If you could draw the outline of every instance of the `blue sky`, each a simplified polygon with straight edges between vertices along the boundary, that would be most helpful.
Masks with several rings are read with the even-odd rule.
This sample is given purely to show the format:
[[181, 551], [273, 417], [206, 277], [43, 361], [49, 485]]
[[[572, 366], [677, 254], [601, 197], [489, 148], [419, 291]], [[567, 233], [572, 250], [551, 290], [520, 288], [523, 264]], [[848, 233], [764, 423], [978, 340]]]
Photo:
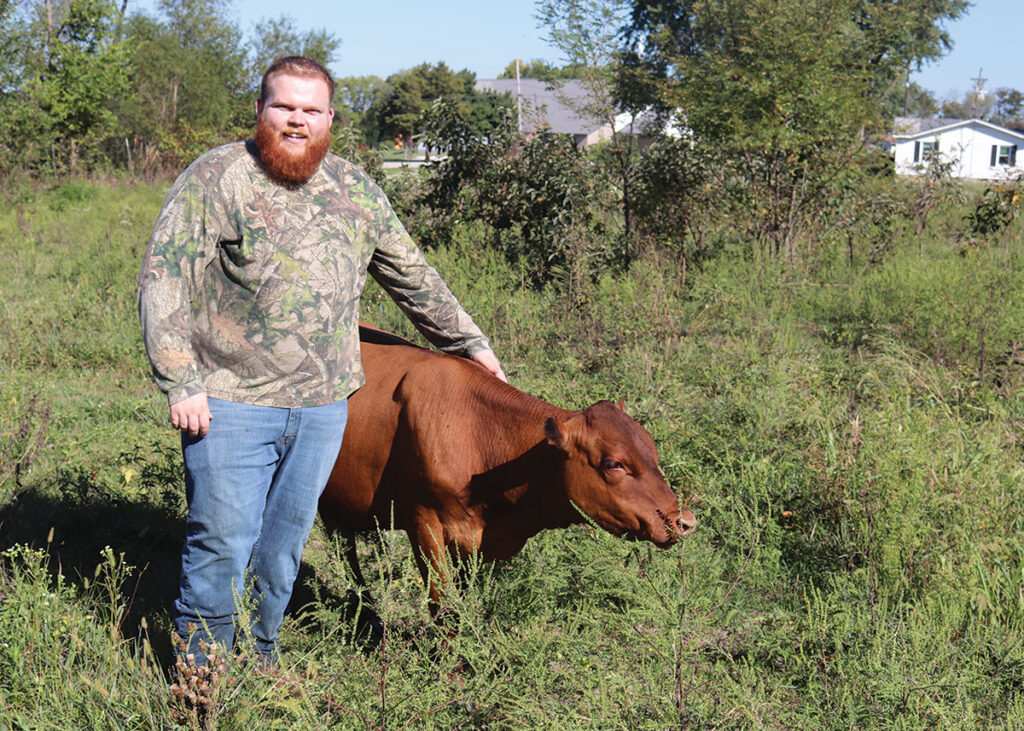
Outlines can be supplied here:
[[983, 68], [982, 77], [988, 80], [983, 87], [991, 91], [1001, 87], [1010, 87], [1024, 92], [1024, 57], [1019, 40], [1021, 13], [1024, 8], [1023, 0], [976, 0], [965, 16], [946, 26], [954, 42], [953, 51], [912, 76], [912, 80], [934, 93], [938, 99], [959, 98], [974, 85], [973, 80]]
[[[557, 64], [564, 62], [558, 51], [545, 41], [546, 32], [537, 25], [534, 0], [445, 0], [441, 2], [396, 0], [377, 3], [370, 1], [283, 2], [267, 0], [233, 0], [229, 5], [245, 31], [261, 20], [289, 15], [300, 30], [326, 29], [343, 41], [331, 70], [340, 76], [374, 75], [383, 77], [423, 62], [443, 61], [454, 70], [471, 69], [480, 78], [495, 78], [516, 56], [528, 60], [538, 58]], [[965, 17], [947, 26], [955, 42], [954, 51], [911, 78], [941, 99], [960, 96], [971, 87], [981, 67], [989, 91], [1004, 86], [1024, 91], [1024, 55], [1015, 39], [1018, 34], [1023, 0], [977, 0]], [[134, 0], [134, 8], [152, 9], [157, 0]]]

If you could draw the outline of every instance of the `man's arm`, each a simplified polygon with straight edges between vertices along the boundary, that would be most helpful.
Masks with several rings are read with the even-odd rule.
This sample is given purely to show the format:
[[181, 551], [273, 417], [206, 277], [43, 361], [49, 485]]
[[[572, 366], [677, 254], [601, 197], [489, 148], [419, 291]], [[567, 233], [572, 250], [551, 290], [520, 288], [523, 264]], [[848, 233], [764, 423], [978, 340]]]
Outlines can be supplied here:
[[139, 315], [145, 347], [156, 383], [167, 396], [172, 426], [196, 435], [208, 432], [210, 416], [204, 387], [191, 341], [192, 331], [191, 299], [197, 287], [196, 277], [205, 267], [216, 232], [215, 219], [204, 187], [191, 167], [174, 184], [157, 219], [141, 269], [138, 290]]
[[384, 195], [379, 193], [379, 227], [375, 251], [369, 266], [369, 272], [393, 299], [421, 333], [436, 347], [443, 351], [473, 359], [498, 378], [507, 382], [506, 377], [488, 339], [462, 307], [435, 269], [430, 265], [397, 217]]

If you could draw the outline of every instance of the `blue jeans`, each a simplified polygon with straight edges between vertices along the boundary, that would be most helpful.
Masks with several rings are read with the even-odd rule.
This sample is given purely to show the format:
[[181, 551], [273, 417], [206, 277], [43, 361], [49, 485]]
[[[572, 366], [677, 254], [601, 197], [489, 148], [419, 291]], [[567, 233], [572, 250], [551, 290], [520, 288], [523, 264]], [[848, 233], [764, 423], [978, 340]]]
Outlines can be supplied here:
[[249, 405], [210, 398], [209, 406], [213, 419], [207, 436], [182, 435], [188, 509], [185, 543], [182, 550], [180, 592], [174, 604], [173, 618], [176, 632], [188, 645], [174, 650], [179, 655], [192, 654], [198, 666], [208, 659], [198, 644], [216, 642], [225, 653], [233, 647], [240, 603], [254, 607], [248, 622], [238, 630], [251, 636], [264, 662], [276, 662], [279, 629], [298, 572], [302, 552], [316, 514], [318, 501], [338, 455], [347, 418], [347, 400], [323, 406], [289, 409]]

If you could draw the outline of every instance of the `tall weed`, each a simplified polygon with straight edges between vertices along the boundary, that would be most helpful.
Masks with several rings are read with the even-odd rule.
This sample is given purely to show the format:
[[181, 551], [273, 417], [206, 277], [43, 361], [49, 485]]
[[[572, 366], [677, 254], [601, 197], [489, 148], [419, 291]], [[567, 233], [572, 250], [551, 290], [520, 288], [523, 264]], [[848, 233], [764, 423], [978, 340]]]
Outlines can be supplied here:
[[[569, 294], [558, 286], [535, 288], [468, 224], [429, 257], [491, 338], [514, 384], [559, 406], [580, 409], [601, 398], [617, 400], [654, 436], [665, 476], [698, 517], [697, 531], [670, 551], [624, 542], [589, 525], [539, 534], [507, 563], [465, 566], [468, 577], [444, 602], [452, 638], [432, 621], [414, 557], [404, 536], [386, 530], [359, 550], [370, 587], [358, 587], [343, 566], [341, 546], [317, 528], [307, 550], [295, 609], [284, 624], [282, 665], [262, 675], [237, 666], [227, 670], [214, 717], [223, 727], [370, 728], [1014, 728], [1024, 722], [1024, 649], [1020, 640], [1024, 393], [1021, 388], [1020, 239], [1010, 236], [972, 247], [934, 232], [960, 214], [934, 207], [920, 238], [911, 221], [878, 260], [864, 266], [865, 240], [809, 267], [751, 257], [749, 247], [723, 246], [685, 274], [671, 254], [650, 253], [625, 272], [605, 273]], [[170, 621], [184, 508], [176, 434], [166, 428], [166, 405], [151, 384], [137, 329], [134, 290], [140, 260], [163, 190], [76, 185], [53, 191], [21, 191], [0, 214], [0, 245], [7, 264], [0, 278], [0, 536], [0, 719], [15, 727], [162, 728], [174, 723], [168, 696]], [[371, 286], [363, 300], [363, 319], [415, 339], [419, 337], [381, 291]]]

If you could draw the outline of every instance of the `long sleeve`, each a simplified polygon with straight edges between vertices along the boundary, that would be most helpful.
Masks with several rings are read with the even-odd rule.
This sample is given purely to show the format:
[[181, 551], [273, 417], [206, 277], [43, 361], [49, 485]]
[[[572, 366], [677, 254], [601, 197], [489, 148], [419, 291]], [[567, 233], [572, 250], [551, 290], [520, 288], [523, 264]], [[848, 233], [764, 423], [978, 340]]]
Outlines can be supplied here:
[[172, 404], [202, 391], [216, 399], [287, 408], [322, 405], [344, 399], [363, 383], [358, 335], [360, 298], [367, 274], [373, 275], [432, 343], [447, 351], [472, 356], [490, 345], [404, 230], [378, 186], [361, 169], [329, 154], [318, 172], [302, 186], [283, 186], [266, 177], [252, 141], [215, 149], [197, 160], [174, 185], [161, 212], [148, 247], [139, 282], [139, 309], [146, 349], [157, 384]]
[[393, 211], [385, 198], [381, 207], [377, 246], [369, 267], [369, 272], [388, 293], [423, 335], [436, 347], [446, 352], [469, 356], [491, 348], [489, 341], [460, 304], [434, 268], [430, 266]]
[[167, 196], [148, 245], [139, 280], [138, 303], [145, 347], [157, 385], [166, 394], [171, 404], [205, 390], [193, 341], [193, 303], [202, 284], [202, 273], [216, 252], [218, 233], [216, 205], [201, 177], [202, 169], [201, 165], [191, 168], [181, 175]]

